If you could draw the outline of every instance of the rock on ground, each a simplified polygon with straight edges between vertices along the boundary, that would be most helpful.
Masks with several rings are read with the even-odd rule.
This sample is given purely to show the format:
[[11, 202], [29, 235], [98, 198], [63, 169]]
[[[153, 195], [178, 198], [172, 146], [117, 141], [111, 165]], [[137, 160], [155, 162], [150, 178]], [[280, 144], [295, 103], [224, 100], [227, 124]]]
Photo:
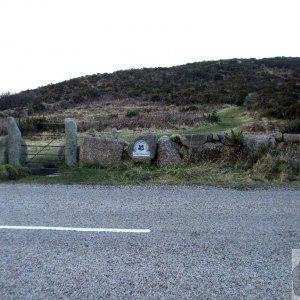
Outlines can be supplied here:
[[168, 136], [164, 136], [159, 139], [158, 143], [158, 147], [157, 164], [160, 167], [169, 167], [178, 165], [182, 163], [181, 157], [178, 151], [177, 151], [175, 143], [171, 141], [171, 140]]
[[188, 148], [198, 148], [202, 146], [203, 146], [203, 144], [207, 142], [211, 142], [213, 139], [213, 135], [210, 133], [205, 133], [201, 134], [195, 134], [179, 135], [175, 135], [171, 136], [171, 140]]
[[289, 143], [300, 143], [300, 134], [287, 134], [286, 132], [283, 136], [283, 138], [284, 142]]
[[220, 158], [221, 158], [222, 154], [227, 147], [220, 142], [213, 143], [209, 142], [210, 143], [205, 143], [203, 146], [203, 151], [206, 158], [210, 160], [216, 160]]
[[274, 148], [276, 146], [276, 142], [274, 136], [268, 135], [252, 135], [248, 136], [245, 136], [245, 143], [248, 148], [252, 150], [258, 150], [262, 147]]
[[113, 164], [121, 163], [122, 159], [122, 155], [124, 147], [124, 143], [117, 140], [104, 137], [85, 137], [83, 143], [80, 148], [79, 161], [79, 165], [82, 166], [96, 165], [100, 167], [105, 167], [109, 166]]

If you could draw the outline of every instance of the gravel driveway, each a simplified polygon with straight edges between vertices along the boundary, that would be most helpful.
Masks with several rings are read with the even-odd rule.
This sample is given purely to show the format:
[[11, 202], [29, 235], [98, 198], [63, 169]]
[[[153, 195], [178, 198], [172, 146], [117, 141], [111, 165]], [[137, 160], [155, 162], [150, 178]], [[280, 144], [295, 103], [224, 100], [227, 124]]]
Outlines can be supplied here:
[[284, 189], [250, 190], [240, 190], [195, 186], [126, 186], [122, 187], [102, 186], [17, 185], [0, 184], [0, 226], [26, 226], [134, 229], [149, 229], [151, 232], [80, 232], [72, 231], [0, 229], [0, 299], [111, 299], [291, 299], [292, 249], [300, 249], [300, 191]]

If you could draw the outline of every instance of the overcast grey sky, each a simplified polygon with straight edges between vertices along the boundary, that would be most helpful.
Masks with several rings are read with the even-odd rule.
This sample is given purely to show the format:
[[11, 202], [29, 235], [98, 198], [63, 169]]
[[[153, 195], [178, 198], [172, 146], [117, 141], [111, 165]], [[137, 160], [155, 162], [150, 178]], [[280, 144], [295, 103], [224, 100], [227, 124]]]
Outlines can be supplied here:
[[89, 74], [109, 72], [122, 69], [147, 67], [170, 66], [198, 61], [237, 58], [288, 56], [300, 56], [300, 41], [299, 37], [300, 27], [300, 0], [181, 0], [10, 0], [0, 0], [0, 24], [1, 36], [0, 59], [0, 93], [7, 91], [16, 92]]

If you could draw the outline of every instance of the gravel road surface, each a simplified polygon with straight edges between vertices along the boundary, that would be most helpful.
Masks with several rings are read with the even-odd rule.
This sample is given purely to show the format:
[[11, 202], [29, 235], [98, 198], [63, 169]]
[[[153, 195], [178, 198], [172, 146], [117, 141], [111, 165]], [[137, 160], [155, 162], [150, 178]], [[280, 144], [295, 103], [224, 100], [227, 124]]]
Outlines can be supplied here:
[[122, 187], [102, 186], [17, 185], [0, 183], [0, 226], [40, 226], [63, 227], [149, 229], [150, 233], [87, 232], [34, 230], [0, 229], [0, 299], [189, 299], [291, 299], [292, 249], [300, 249], [300, 190], [272, 189], [240, 190], [195, 186], [126, 186]]

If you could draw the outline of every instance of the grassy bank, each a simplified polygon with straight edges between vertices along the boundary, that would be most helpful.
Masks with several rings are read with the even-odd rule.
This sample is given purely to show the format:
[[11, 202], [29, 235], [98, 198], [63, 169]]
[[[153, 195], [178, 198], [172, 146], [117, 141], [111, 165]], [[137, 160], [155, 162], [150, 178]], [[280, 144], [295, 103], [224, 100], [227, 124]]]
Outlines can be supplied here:
[[240, 126], [248, 124], [249, 120], [245, 120], [244, 114], [245, 116], [247, 111], [246, 107], [242, 106], [234, 106], [230, 105], [218, 111], [217, 113], [220, 119], [220, 121], [216, 123], [209, 126], [195, 128], [189, 129], [182, 131], [178, 132], [181, 134], [193, 134], [207, 132], [219, 132], [237, 128]]
[[300, 178], [295, 178], [291, 181], [290, 179], [284, 177], [271, 179], [263, 174], [258, 175], [240, 168], [212, 162], [204, 162], [187, 166], [183, 166], [171, 168], [158, 168], [154, 166], [144, 165], [135, 165], [129, 162], [124, 162], [122, 164], [103, 169], [95, 168], [79, 168], [69, 169], [62, 167], [58, 176], [27, 176], [17, 180], [14, 182], [25, 183], [50, 184], [90, 184], [94, 185], [99, 184], [105, 185], [142, 184], [187, 184], [214, 185], [237, 188], [248, 187], [275, 186], [300, 187]]
[[[238, 129], [244, 126], [249, 125], [255, 122], [259, 123], [259, 120], [253, 118], [244, 106], [227, 105], [220, 109], [217, 113], [219, 118], [219, 122], [214, 123], [207, 126], [199, 125], [201, 126], [194, 126], [190, 127], [186, 126], [185, 128], [177, 129], [166, 128], [164, 129], [153, 128], [147, 129], [134, 129], [136, 130], [121, 129], [119, 132], [121, 138], [129, 142], [133, 141], [136, 138], [141, 135], [154, 134], [160, 137], [164, 135], [181, 134], [195, 134], [207, 132], [217, 132], [228, 131], [232, 129]], [[105, 136], [111, 136], [111, 131], [104, 131], [100, 133]]]
[[[238, 155], [232, 153], [228, 156], [223, 157], [220, 162], [214, 162], [205, 160], [195, 164], [190, 164], [183, 166], [171, 168], [157, 168], [156, 166], [142, 165], [136, 165], [130, 162], [125, 162], [119, 165], [113, 166], [106, 168], [79, 168], [69, 169], [62, 166], [58, 176], [47, 176], [45, 177], [28, 175], [23, 168], [16, 170], [9, 166], [0, 168], [0, 181], [12, 180], [23, 183], [56, 184], [104, 184], [108, 185], [133, 184], [188, 184], [217, 185], [229, 187], [283, 186], [294, 187], [300, 187], [300, 168], [298, 150], [292, 148], [282, 151], [261, 151], [258, 153], [244, 153], [242, 152]], [[186, 134], [192, 134], [206, 132], [213, 132], [228, 131], [235, 128], [237, 133], [244, 126], [261, 120], [253, 119], [245, 107], [228, 105], [217, 112], [219, 118], [219, 122], [205, 127], [188, 128], [180, 131], [172, 129], [164, 130], [155, 129], [150, 131], [159, 137], [163, 135], [170, 135], [175, 133]], [[146, 134], [150, 132], [132, 130], [121, 133], [121, 138], [130, 141], [142, 134]], [[29, 142], [37, 147], [30, 150], [40, 149], [40, 143], [46, 144], [47, 140], [43, 139], [34, 139]], [[52, 157], [46, 157], [49, 153], [42, 152], [43, 156], [38, 156], [35, 160], [48, 160]], [[57, 147], [53, 151], [52, 155], [57, 155]], [[112, 133], [108, 132], [102, 134], [108, 136]], [[83, 139], [83, 135], [79, 135], [79, 141]], [[63, 140], [59, 140], [57, 144], [63, 144]]]

